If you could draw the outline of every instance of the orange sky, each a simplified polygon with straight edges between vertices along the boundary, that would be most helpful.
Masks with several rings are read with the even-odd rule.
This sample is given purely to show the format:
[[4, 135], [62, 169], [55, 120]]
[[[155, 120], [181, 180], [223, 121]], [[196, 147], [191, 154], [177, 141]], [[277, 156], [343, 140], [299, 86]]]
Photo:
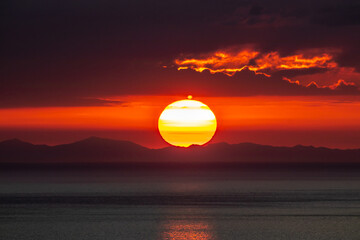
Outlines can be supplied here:
[[[206, 97], [198, 98], [194, 95], [195, 100], [201, 101], [208, 105], [216, 115], [218, 123], [218, 136], [223, 132], [240, 131], [272, 131], [276, 130], [283, 131], [307, 131], [311, 130], [324, 131], [328, 130], [347, 131], [354, 129], [360, 129], [360, 100], [353, 96], [349, 97], [265, 97], [261, 96], [253, 97]], [[113, 98], [123, 101], [121, 105], [86, 107], [57, 107], [35, 108], [18, 108], [0, 109], [0, 129], [33, 129], [74, 131], [85, 130], [110, 131], [148, 131], [156, 134], [158, 118], [162, 111], [169, 103], [187, 97], [185, 96], [127, 96], [129, 97]], [[217, 139], [215, 135], [213, 142], [226, 140], [226, 138]]]
[[[207, 104], [216, 115], [220, 129], [271, 129], [275, 128], [290, 129], [297, 129], [308, 128], [312, 129], [343, 128], [360, 127], [360, 100], [356, 101], [353, 97], [300, 97], [204, 97], [196, 99]], [[157, 121], [162, 110], [170, 103], [183, 97], [179, 96], [132, 96], [120, 98], [126, 102], [120, 105], [81, 107], [55, 107], [33, 108], [20, 108], [0, 109], [0, 128], [10, 127], [12, 128], [23, 127], [67, 129], [79, 128], [88, 129], [133, 129], [138, 130], [143, 129], [150, 130], [157, 127]]]

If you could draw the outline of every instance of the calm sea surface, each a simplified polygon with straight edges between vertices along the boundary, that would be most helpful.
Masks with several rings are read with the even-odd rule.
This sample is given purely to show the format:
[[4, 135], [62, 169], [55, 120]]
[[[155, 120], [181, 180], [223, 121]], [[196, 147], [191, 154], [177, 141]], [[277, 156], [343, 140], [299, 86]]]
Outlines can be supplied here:
[[69, 171], [12, 171], [0, 173], [0, 240], [30, 239], [49, 240], [71, 239], [104, 240], [179, 239], [204, 240], [217, 239], [221, 240], [232, 239], [251, 240], [288, 239], [321, 240], [360, 239], [360, 174], [343, 172], [339, 173], [248, 173], [195, 173], [130, 173], [102, 171], [83, 172]]

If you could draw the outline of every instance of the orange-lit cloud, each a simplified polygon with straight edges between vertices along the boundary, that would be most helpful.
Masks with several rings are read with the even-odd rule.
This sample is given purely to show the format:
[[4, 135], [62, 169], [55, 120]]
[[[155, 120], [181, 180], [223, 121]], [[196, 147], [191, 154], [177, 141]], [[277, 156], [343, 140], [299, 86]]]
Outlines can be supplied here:
[[333, 61], [333, 56], [329, 54], [325, 53], [320, 54], [315, 56], [305, 57], [304, 54], [300, 54], [292, 55], [284, 57], [281, 57], [278, 52], [272, 52], [262, 56], [261, 58], [255, 60], [257, 65], [248, 67], [251, 70], [257, 71], [265, 69], [275, 69], [279, 70], [296, 69], [320, 68], [325, 68], [329, 69], [337, 67], [337, 63]]
[[[344, 80], [343, 79], [339, 79], [336, 83], [326, 86], [320, 86], [317, 82], [313, 81], [312, 81], [306, 85], [306, 87], [311, 88], [311, 87], [318, 88], [327, 88], [333, 90], [340, 90], [344, 88], [351, 87], [356, 87], [356, 84], [352, 82], [347, 82]], [[283, 76], [283, 80], [293, 84], [300, 85], [300, 82], [297, 80], [292, 80], [288, 78], [284, 77]]]
[[334, 90], [335, 89], [340, 89], [341, 87], [356, 86], [355, 83], [349, 82], [344, 81], [343, 79], [339, 79], [338, 82], [335, 83], [329, 86], [329, 88]]
[[293, 84], [300, 85], [300, 82], [296, 80], [292, 80], [286, 77], [283, 77], [283, 81], [284, 80], [288, 82]]
[[178, 67], [178, 70], [187, 69], [189, 68], [199, 72], [206, 70], [208, 70], [212, 73], [221, 72], [231, 76], [236, 72], [240, 71], [247, 67], [251, 59], [253, 59], [258, 56], [259, 52], [251, 50], [242, 50], [238, 52], [234, 52], [218, 51], [212, 54], [208, 55], [198, 58], [194, 58], [176, 59], [175, 62]]
[[178, 70], [187, 69], [191, 69], [200, 72], [207, 70], [213, 73], [221, 72], [230, 76], [234, 75], [235, 72], [241, 71], [246, 68], [252, 71], [262, 73], [268, 72], [274, 70], [304, 69], [315, 68], [324, 68], [329, 69], [336, 68], [337, 64], [334, 60], [332, 54], [319, 51], [309, 51], [287, 56], [282, 56], [277, 52], [264, 53], [262, 54], [258, 51], [250, 49], [246, 49], [242, 50], [221, 50], [202, 56], [191, 58], [176, 59], [174, 63], [178, 66]]
[[360, 83], [360, 73], [359, 73], [354, 69], [356, 68], [348, 67], [336, 67], [338, 68], [331, 69], [324, 72], [314, 72], [316, 73], [302, 75], [294, 76], [292, 80], [300, 81], [303, 85], [307, 85], [316, 80], [316, 83], [320, 86], [329, 86], [336, 84], [340, 80], [342, 80], [348, 83], [347, 86], [354, 86], [354, 84], [348, 82]]
[[311, 49], [298, 51], [297, 53], [285, 56], [281, 56], [279, 52], [275, 51], [264, 53], [255, 50], [251, 47], [247, 47], [240, 50], [232, 48], [224, 49], [190, 58], [185, 57], [174, 60], [178, 70], [191, 69], [200, 72], [207, 70], [212, 74], [217, 73], [223, 73], [230, 77], [234, 76], [236, 72], [240, 72], [244, 70], [248, 70], [257, 74], [261, 74], [267, 77], [278, 76], [282, 76], [282, 80], [287, 81], [288, 83], [302, 87], [310, 88], [314, 90], [326, 91], [334, 93], [345, 94], [356, 93], [358, 89], [356, 82], [360, 82], [360, 74], [354, 68], [348, 67], [340, 67], [334, 57], [342, 51], [334, 49]]

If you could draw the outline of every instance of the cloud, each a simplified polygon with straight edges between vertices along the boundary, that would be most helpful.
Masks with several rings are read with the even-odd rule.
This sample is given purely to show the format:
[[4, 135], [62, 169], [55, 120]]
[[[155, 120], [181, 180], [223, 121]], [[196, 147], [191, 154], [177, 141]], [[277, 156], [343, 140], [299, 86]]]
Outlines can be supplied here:
[[[326, 72], [346, 72], [352, 74], [347, 76], [354, 76], [359, 75], [352, 69], [348, 69], [340, 68], [334, 59], [334, 55], [341, 51], [334, 49], [311, 49], [299, 51], [295, 54], [286, 56], [282, 56], [277, 52], [262, 53], [251, 48], [235, 49], [229, 48], [205, 54], [201, 54], [192, 58], [184, 57], [175, 59], [174, 62], [178, 70], [191, 69], [199, 72], [208, 71], [213, 74], [218, 73], [222, 73], [232, 77], [237, 73], [245, 70], [254, 72], [256, 74], [261, 74], [269, 78], [269, 82], [274, 79], [278, 82], [280, 78], [292, 86], [303, 86], [305, 88], [295, 92], [294, 94], [321, 94], [329, 95], [336, 94], [358, 94], [359, 89], [355, 83], [346, 81], [342, 79], [337, 79], [333, 82], [323, 82], [319, 79], [314, 78], [308, 83], [297, 80], [302, 75], [326, 75]], [[293, 79], [289, 78], [292, 76], [296, 78]], [[267, 94], [271, 94], [270, 90]]]
[[351, 82], [347, 82], [341, 79], [336, 83], [334, 84], [329, 86], [330, 89], [340, 91], [345, 91], [354, 92], [358, 90], [359, 90], [357, 86], [353, 83]]
[[103, 99], [95, 97], [71, 97], [60, 94], [51, 96], [53, 94], [41, 93], [40, 94], [29, 96], [24, 96], [18, 97], [14, 96], [0, 97], [0, 108], [8, 108], [31, 107], [40, 107], [61, 106], [63, 107], [68, 106], [106, 106], [121, 105], [125, 102], [115, 100]]
[[[221, 72], [230, 76], [236, 72], [244, 70], [245, 68], [258, 73], [267, 73], [281, 70], [308, 69], [314, 68], [321, 69], [332, 69], [338, 66], [332, 54], [320, 49], [309, 50], [304, 52], [299, 51], [295, 54], [286, 56], [280, 56], [279, 52], [259, 53], [261, 52], [251, 49], [242, 49], [238, 50], [234, 49], [226, 49], [222, 50], [218, 50], [214, 52], [206, 54], [202, 54], [196, 57], [188, 58], [178, 58], [174, 61], [179, 70], [186, 69], [192, 69], [199, 72], [206, 70], [208, 70], [212, 73]], [[334, 52], [333, 50], [329, 52]]]
[[238, 50], [240, 51], [232, 52], [231, 50], [217, 51], [213, 53], [203, 55], [196, 58], [191, 58], [175, 59], [175, 63], [178, 67], [178, 70], [187, 69], [192, 69], [199, 72], [206, 70], [210, 71], [211, 73], [215, 73], [220, 72], [232, 76], [237, 72], [249, 67], [249, 62], [259, 55], [259, 52], [250, 49]]

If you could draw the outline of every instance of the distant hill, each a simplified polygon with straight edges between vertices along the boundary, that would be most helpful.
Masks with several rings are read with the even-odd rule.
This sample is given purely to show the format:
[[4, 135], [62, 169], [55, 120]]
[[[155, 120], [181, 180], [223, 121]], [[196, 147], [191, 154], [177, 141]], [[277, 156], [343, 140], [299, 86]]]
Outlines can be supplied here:
[[55, 165], [63, 164], [72, 165], [81, 164], [84, 166], [94, 164], [101, 166], [101, 164], [146, 164], [149, 166], [153, 165], [180, 164], [225, 165], [229, 167], [239, 165], [260, 164], [268, 166], [272, 165], [297, 164], [318, 164], [327, 165], [331, 164], [350, 165], [360, 165], [360, 149], [353, 149], [345, 150], [320, 147], [304, 146], [300, 145], [292, 147], [280, 147], [247, 143], [232, 144], [222, 143], [211, 144], [204, 146], [190, 146], [189, 148], [171, 147], [159, 149], [150, 149], [128, 141], [123, 141], [99, 138], [97, 137], [92, 137], [73, 143], [54, 146], [40, 145], [35, 145], [16, 139], [7, 140], [0, 143], [0, 164], [4, 165]]

